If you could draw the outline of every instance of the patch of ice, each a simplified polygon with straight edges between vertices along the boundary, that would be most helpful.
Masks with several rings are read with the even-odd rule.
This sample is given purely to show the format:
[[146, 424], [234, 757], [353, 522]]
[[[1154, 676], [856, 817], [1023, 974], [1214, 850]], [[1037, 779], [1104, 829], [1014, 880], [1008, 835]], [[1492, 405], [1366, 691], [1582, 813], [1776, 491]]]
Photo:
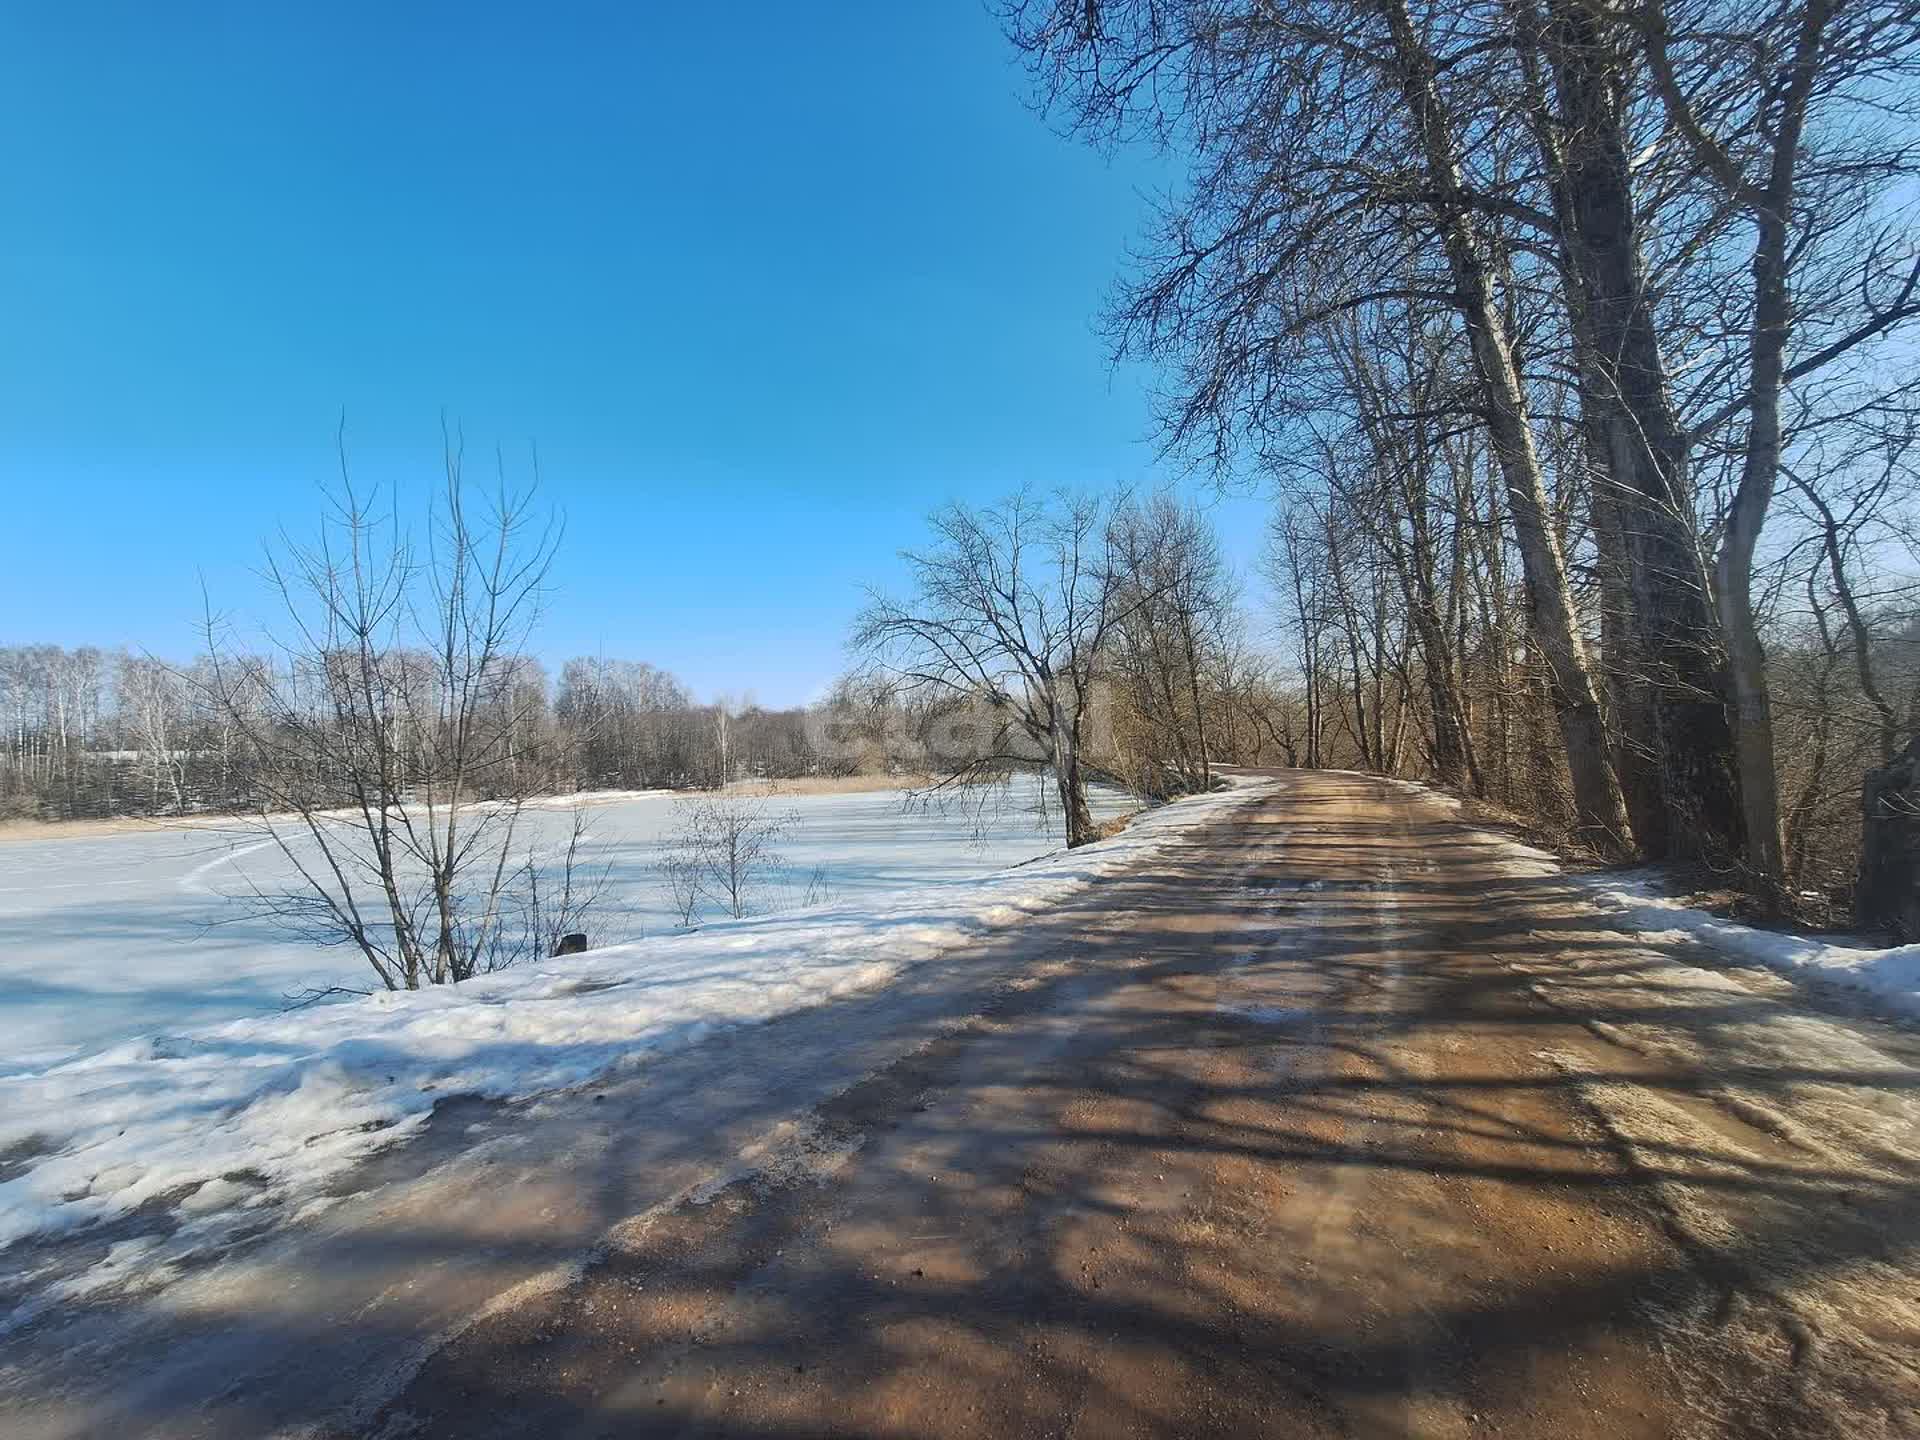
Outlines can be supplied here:
[[[297, 836], [292, 859], [241, 819], [153, 825], [111, 834], [71, 833], [50, 826], [40, 837], [0, 843], [0, 1072], [32, 1070], [154, 1033], [183, 1033], [284, 1008], [286, 996], [313, 988], [365, 989], [372, 976], [353, 947], [317, 948], [230, 897], [301, 888], [294, 858], [314, 859]], [[899, 790], [799, 796], [774, 802], [801, 818], [779, 847], [787, 865], [755, 894], [759, 911], [799, 909], [820, 877], [829, 900], [852, 905], [925, 882], [965, 882], [1058, 848], [1058, 809], [1037, 777], [1026, 777], [976, 812], [973, 805], [906, 809]], [[549, 862], [570, 843], [575, 813], [591, 820], [580, 851], [585, 871], [606, 877], [588, 929], [603, 946], [671, 930], [678, 921], [656, 864], [676, 821], [674, 794], [604, 792], [530, 803], [516, 826], [516, 846]], [[1098, 786], [1088, 796], [1100, 821], [1134, 808], [1122, 793]]]

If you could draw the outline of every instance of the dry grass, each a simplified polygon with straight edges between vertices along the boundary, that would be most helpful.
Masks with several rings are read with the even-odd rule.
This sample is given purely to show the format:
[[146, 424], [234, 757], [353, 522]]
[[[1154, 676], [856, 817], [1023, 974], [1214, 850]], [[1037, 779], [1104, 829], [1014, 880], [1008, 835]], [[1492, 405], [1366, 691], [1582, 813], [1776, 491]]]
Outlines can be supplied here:
[[76, 839], [164, 831], [233, 829], [245, 823], [245, 818], [228, 815], [196, 815], [181, 817], [121, 817], [67, 820], [15, 819], [0, 820], [0, 843], [65, 839]]

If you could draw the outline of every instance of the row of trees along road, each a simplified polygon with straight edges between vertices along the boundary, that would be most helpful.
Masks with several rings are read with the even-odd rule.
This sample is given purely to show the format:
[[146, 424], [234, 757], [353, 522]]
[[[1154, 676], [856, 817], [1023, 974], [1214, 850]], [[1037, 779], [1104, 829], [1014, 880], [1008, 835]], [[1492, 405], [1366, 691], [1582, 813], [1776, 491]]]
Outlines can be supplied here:
[[[1705, 862], [1777, 908], [1795, 888], [1837, 888], [1842, 878], [1815, 861], [1825, 835], [1859, 827], [1844, 811], [1865, 766], [1889, 763], [1914, 731], [1911, 516], [1916, 398], [1910, 323], [1920, 312], [1912, 203], [1920, 156], [1919, 13], [1903, 0], [1485, 0], [1009, 0], [1001, 14], [1050, 119], [1097, 144], [1162, 144], [1189, 163], [1108, 317], [1117, 354], [1156, 361], [1168, 378], [1162, 421], [1170, 450], [1230, 477], [1264, 476], [1281, 497], [1273, 571], [1299, 650], [1311, 759], [1333, 723], [1367, 766], [1411, 770], [1551, 816], [1603, 854]], [[1048, 735], [1048, 673], [1037, 668], [1017, 701]], [[1078, 608], [1052, 625], [1118, 626], [1120, 610]]]

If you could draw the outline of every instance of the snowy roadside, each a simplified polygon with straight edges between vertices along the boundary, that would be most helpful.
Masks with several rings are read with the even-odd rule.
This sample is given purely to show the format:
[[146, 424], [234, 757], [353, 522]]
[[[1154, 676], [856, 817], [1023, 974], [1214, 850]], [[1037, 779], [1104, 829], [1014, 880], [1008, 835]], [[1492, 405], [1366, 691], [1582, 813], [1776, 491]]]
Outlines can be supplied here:
[[[1614, 929], [1634, 933], [1652, 942], [1690, 941], [1705, 944], [1726, 957], [1802, 979], [1813, 979], [1868, 993], [1886, 1009], [1908, 1016], [1920, 1016], [1920, 945], [1878, 948], [1865, 938], [1845, 936], [1805, 936], [1740, 924], [1660, 894], [1658, 877], [1646, 873], [1612, 872], [1564, 877], [1585, 891]], [[1517, 862], [1525, 861], [1540, 876], [1559, 872], [1557, 857], [1517, 841], [1505, 841]], [[1459, 813], [1463, 808], [1460, 800], [1415, 782], [1395, 779], [1386, 782], [1408, 793], [1420, 793]]]
[[1725, 955], [1794, 976], [1810, 978], [1868, 992], [1887, 1007], [1910, 1016], [1920, 1016], [1920, 944], [1879, 949], [1858, 937], [1806, 936], [1745, 926], [1657, 894], [1655, 879], [1616, 874], [1576, 877], [1608, 916], [1653, 940], [1684, 938], [1704, 943]]
[[[183, 1232], [228, 1233], [233, 1218], [272, 1206], [299, 1215], [303, 1197], [363, 1157], [419, 1130], [438, 1101], [461, 1094], [508, 1100], [571, 1086], [734, 1026], [750, 1024], [887, 983], [908, 967], [1052, 906], [1100, 879], [1138, 863], [1247, 800], [1244, 787], [1179, 802], [1141, 817], [1113, 839], [961, 884], [918, 887], [861, 903], [725, 923], [412, 994], [390, 994], [130, 1043], [35, 1071], [0, 1076], [0, 1247], [120, 1219], [143, 1207], [162, 1206]], [[142, 1242], [131, 1241], [103, 1270], [137, 1263]]]

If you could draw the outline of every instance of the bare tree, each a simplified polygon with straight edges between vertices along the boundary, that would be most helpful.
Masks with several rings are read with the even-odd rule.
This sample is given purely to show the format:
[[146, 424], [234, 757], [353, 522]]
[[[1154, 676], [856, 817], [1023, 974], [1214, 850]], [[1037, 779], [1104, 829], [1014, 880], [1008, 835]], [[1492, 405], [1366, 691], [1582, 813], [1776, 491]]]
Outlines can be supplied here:
[[702, 896], [700, 868], [695, 858], [682, 847], [670, 847], [660, 860], [657, 867], [668, 894], [669, 903], [677, 925], [682, 929], [692, 929], [698, 921]]
[[[1843, 4], [1817, 0], [1784, 7], [1715, 0], [1650, 0], [1634, 11], [1663, 113], [1702, 176], [1752, 229], [1745, 296], [1751, 325], [1730, 371], [1738, 376], [1736, 393], [1694, 426], [1701, 436], [1734, 417], [1745, 421], [1737, 484], [1725, 509], [1715, 570], [1715, 592], [1731, 661], [1748, 860], [1761, 884], [1775, 899], [1784, 871], [1772, 709], [1752, 585], [1756, 555], [1789, 440], [1781, 414], [1786, 389], [1920, 314], [1920, 259], [1885, 204], [1889, 192], [1914, 174], [1916, 158], [1895, 126], [1915, 119], [1913, 50], [1920, 20], [1903, 0]], [[1824, 260], [1837, 271], [1824, 307], [1811, 304], [1824, 288], [1810, 279]], [[1796, 358], [1792, 340], [1812, 318], [1817, 342]]]
[[1117, 499], [1058, 494], [1048, 502], [1024, 491], [987, 509], [953, 505], [932, 517], [933, 546], [903, 553], [912, 575], [912, 593], [905, 600], [874, 594], [855, 622], [852, 644], [868, 661], [912, 689], [978, 701], [997, 721], [994, 733], [964, 759], [948, 762], [947, 780], [954, 783], [1002, 778], [1011, 767], [1039, 760], [1052, 769], [1070, 848], [1098, 838], [1087, 799], [1085, 747], [1089, 709], [1109, 661], [1109, 640], [1116, 626], [1143, 597], [1123, 594], [1126, 576], [1118, 560]]
[[1123, 575], [1110, 675], [1117, 709], [1130, 736], [1134, 760], [1127, 776], [1137, 791], [1158, 797], [1176, 789], [1195, 793], [1209, 788], [1220, 737], [1212, 732], [1224, 657], [1230, 643], [1233, 595], [1217, 537], [1201, 512], [1164, 492], [1143, 503], [1122, 507], [1116, 518], [1116, 557]]
[[[477, 507], [463, 478], [461, 449], [448, 442], [442, 491], [428, 513], [426, 540], [416, 543], [398, 518], [355, 490], [342, 450], [341, 479], [313, 541], [285, 538], [269, 550], [266, 571], [280, 605], [270, 668], [244, 662], [209, 611], [205, 692], [251, 750], [256, 777], [252, 822], [300, 878], [293, 890], [252, 893], [253, 905], [317, 941], [355, 946], [389, 990], [457, 981], [529, 950], [501, 933], [516, 920], [553, 912], [523, 890], [531, 875], [515, 838], [533, 774], [519, 764], [515, 745], [529, 731], [522, 648], [536, 617], [559, 536], [557, 521], [537, 517], [530, 492], [514, 492], [502, 477], [492, 499]], [[573, 916], [579, 906], [570, 892], [560, 909]]]
[[117, 682], [123, 710], [148, 776], [150, 788], [149, 814], [181, 813], [187, 800], [182, 782], [187, 708], [185, 686], [180, 675], [172, 667], [152, 657], [123, 655], [119, 662]]
[[531, 847], [513, 883], [504, 888], [508, 904], [515, 908], [508, 922], [490, 927], [493, 950], [481, 958], [477, 969], [496, 970], [526, 959], [558, 955], [565, 935], [587, 932], [589, 921], [605, 920], [613, 863], [611, 859], [593, 863], [585, 852], [590, 832], [585, 812], [575, 808], [566, 839], [550, 853]]
[[797, 811], [776, 808], [768, 798], [712, 791], [676, 801], [674, 821], [660, 868], [682, 926], [692, 925], [701, 901], [710, 900], [735, 919], [751, 914], [754, 893], [783, 866], [777, 847], [801, 821]]
[[[1639, 66], [1630, 25], [1617, 12], [1579, 0], [1505, 0], [1506, 41], [1518, 61], [1516, 98], [1538, 150], [1540, 206], [1519, 209], [1516, 243], [1551, 247], [1559, 269], [1569, 367], [1577, 380], [1580, 432], [1605, 593], [1602, 618], [1616, 758], [1638, 846], [1647, 855], [1683, 854], [1723, 859], [1744, 847], [1723, 645], [1694, 519], [1689, 435], [1679, 418], [1661, 338], [1662, 322], [1678, 333], [1673, 296], [1702, 292], [1654, 272], [1643, 235], [1650, 230], [1670, 234], [1679, 253], [1710, 247], [1725, 221], [1724, 207], [1702, 203], [1688, 186], [1671, 184], [1657, 130], [1635, 105]], [[1499, 197], [1481, 197], [1481, 208], [1499, 209]]]

